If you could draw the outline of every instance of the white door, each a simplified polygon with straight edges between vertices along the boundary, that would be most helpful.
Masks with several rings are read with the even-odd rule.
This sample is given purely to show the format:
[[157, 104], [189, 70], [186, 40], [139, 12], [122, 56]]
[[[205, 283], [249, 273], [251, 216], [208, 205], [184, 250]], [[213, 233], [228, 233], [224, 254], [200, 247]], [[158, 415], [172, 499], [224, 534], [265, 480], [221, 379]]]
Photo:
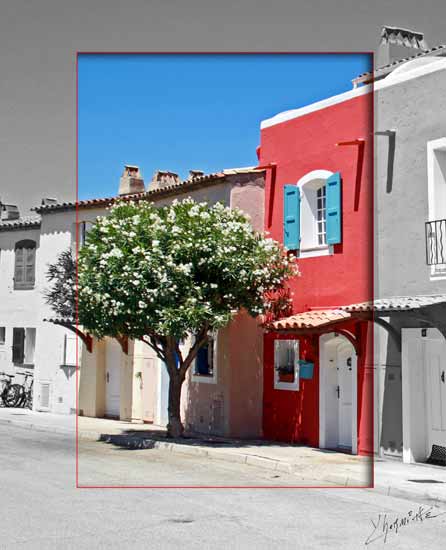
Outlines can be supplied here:
[[5, 346], [0, 346], [0, 372], [4, 372], [6, 370], [7, 360], [6, 351], [5, 349], [1, 349]]
[[156, 424], [160, 426], [166, 426], [168, 423], [168, 405], [169, 383], [169, 376], [166, 368], [165, 363], [160, 360], [158, 361], [159, 369], [158, 384], [157, 409]]
[[444, 344], [442, 341], [430, 340], [426, 342], [425, 351], [425, 358], [427, 386], [427, 443], [428, 445], [427, 452], [428, 457], [434, 444], [446, 447], [446, 366], [444, 356]]
[[120, 345], [116, 340], [108, 339], [106, 347], [105, 383], [106, 388], [105, 411], [106, 416], [115, 417], [119, 418], [120, 414], [120, 367], [121, 349]]
[[353, 393], [352, 388], [353, 376], [352, 378], [353, 359], [351, 350], [347, 347], [342, 346], [338, 349], [337, 362], [338, 384], [337, 390], [338, 402], [338, 447], [352, 448], [352, 399]]
[[156, 373], [153, 358], [144, 358], [142, 366], [141, 395], [142, 403], [142, 413], [143, 421], [148, 422], [154, 422], [155, 414], [154, 406], [156, 402]]

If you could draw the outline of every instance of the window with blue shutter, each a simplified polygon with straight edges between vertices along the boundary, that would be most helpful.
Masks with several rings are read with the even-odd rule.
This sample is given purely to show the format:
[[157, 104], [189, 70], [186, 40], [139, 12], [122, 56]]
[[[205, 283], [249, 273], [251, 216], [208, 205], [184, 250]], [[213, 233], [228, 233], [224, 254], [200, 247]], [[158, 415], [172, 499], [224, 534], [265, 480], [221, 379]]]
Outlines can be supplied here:
[[330, 245], [342, 243], [342, 209], [341, 176], [339, 172], [338, 172], [326, 179], [326, 242]]
[[299, 188], [295, 185], [284, 185], [284, 209], [283, 213], [284, 217], [284, 233], [283, 240], [284, 246], [290, 250], [294, 250], [299, 249], [300, 245], [300, 193]]

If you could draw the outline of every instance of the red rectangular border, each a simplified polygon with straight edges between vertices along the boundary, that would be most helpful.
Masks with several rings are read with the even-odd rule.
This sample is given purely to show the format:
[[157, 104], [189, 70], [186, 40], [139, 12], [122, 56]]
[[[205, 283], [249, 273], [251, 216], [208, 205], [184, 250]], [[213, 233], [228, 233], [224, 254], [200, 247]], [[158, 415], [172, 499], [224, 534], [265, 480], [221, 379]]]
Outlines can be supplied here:
[[[371, 55], [373, 69], [374, 67], [374, 51], [284, 51], [268, 52], [239, 51], [213, 52], [187, 51], [178, 52], [134, 51], [125, 52], [118, 51], [77, 51], [75, 55], [75, 88], [75, 114], [76, 118], [75, 129], [75, 150], [76, 206], [75, 210], [76, 232], [76, 260], [78, 259], [79, 247], [79, 233], [78, 229], [79, 213], [78, 150], [79, 81], [78, 60], [80, 55], [311, 55], [320, 54], [339, 55], [364, 54]], [[371, 457], [371, 483], [367, 486], [353, 486], [337, 487], [330, 486], [280, 485], [276, 486], [266, 485], [252, 486], [222, 485], [160, 485], [79, 485], [79, 426], [78, 422], [79, 398], [79, 352], [78, 337], [76, 333], [76, 434], [75, 451], [76, 455], [75, 478], [75, 488], [80, 489], [336, 489], [374, 489], [374, 452], [375, 436], [374, 429], [372, 429], [373, 453]], [[76, 326], [79, 326], [78, 309], [78, 274], [76, 261]], [[374, 139], [374, 89], [372, 89], [372, 107], [371, 111], [372, 139]], [[371, 331], [372, 358], [374, 353], [373, 344], [375, 337]], [[371, 162], [372, 179], [374, 183], [374, 162]], [[371, 253], [374, 262], [374, 239], [372, 239], [372, 248]], [[374, 193], [372, 193], [372, 212], [374, 212]], [[372, 216], [372, 233], [374, 236], [374, 216]], [[372, 408], [374, 412], [374, 394], [372, 390]], [[374, 292], [374, 269], [372, 279], [373, 288], [372, 293]], [[374, 141], [373, 143], [373, 159], [374, 157]]]

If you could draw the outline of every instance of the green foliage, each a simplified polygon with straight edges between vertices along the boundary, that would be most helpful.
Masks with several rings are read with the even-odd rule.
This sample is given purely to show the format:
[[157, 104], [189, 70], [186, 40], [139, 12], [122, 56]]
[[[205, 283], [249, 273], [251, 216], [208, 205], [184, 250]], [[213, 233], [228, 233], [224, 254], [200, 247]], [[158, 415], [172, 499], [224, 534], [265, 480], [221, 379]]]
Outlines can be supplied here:
[[74, 320], [76, 316], [76, 263], [72, 255], [71, 250], [66, 250], [59, 255], [55, 263], [48, 266], [46, 277], [51, 286], [44, 293], [47, 305], [49, 304], [58, 318]]
[[212, 330], [226, 325], [237, 311], [244, 308], [254, 317], [268, 309], [265, 293], [283, 288], [284, 280], [296, 273], [295, 258], [290, 256], [278, 243], [254, 232], [246, 216], [240, 210], [232, 210], [218, 203], [212, 206], [187, 199], [181, 202], [175, 201], [169, 206], [158, 208], [147, 202], [119, 202], [112, 207], [108, 216], [99, 218], [88, 234], [86, 245], [80, 250], [79, 265], [79, 317], [81, 325], [98, 337], [124, 335], [137, 339], [148, 335], [169, 336], [178, 340], [197, 333], [206, 324]]

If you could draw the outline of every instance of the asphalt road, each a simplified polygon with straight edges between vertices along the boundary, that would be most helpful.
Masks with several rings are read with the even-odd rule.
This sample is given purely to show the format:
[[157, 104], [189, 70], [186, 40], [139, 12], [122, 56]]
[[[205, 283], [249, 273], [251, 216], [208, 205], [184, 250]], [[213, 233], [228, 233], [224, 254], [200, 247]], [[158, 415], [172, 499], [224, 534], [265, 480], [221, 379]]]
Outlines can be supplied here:
[[300, 485], [321, 486], [321, 481], [300, 479], [294, 475], [260, 468], [250, 465], [219, 461], [206, 457], [200, 458], [195, 455], [179, 454], [157, 449], [132, 450], [107, 443], [79, 440], [79, 486], [87, 486], [171, 486], [199, 486], [208, 487]]
[[[426, 505], [420, 510], [420, 503], [381, 496], [369, 490], [351, 489], [113, 489], [75, 488], [75, 447], [72, 438], [58, 434], [32, 431], [10, 426], [0, 425], [0, 483], [1, 493], [0, 549], [121, 549], [251, 549], [330, 549], [355, 550], [363, 548], [378, 549], [382, 548], [412, 550], [442, 548], [446, 535], [446, 508], [433, 508], [429, 513]], [[126, 451], [103, 443], [81, 442], [79, 467], [80, 481], [84, 484], [113, 479], [136, 479], [148, 470], [147, 479], [157, 479], [159, 484], [174, 480], [183, 484], [211, 479], [218, 480], [238, 480], [244, 484], [250, 482], [274, 483], [273, 473], [242, 465], [230, 465], [188, 456], [183, 457], [158, 451]], [[372, 520], [377, 527], [370, 543], [365, 544], [374, 529]], [[399, 529], [392, 523], [399, 518]], [[387, 532], [386, 543], [383, 536]]]

